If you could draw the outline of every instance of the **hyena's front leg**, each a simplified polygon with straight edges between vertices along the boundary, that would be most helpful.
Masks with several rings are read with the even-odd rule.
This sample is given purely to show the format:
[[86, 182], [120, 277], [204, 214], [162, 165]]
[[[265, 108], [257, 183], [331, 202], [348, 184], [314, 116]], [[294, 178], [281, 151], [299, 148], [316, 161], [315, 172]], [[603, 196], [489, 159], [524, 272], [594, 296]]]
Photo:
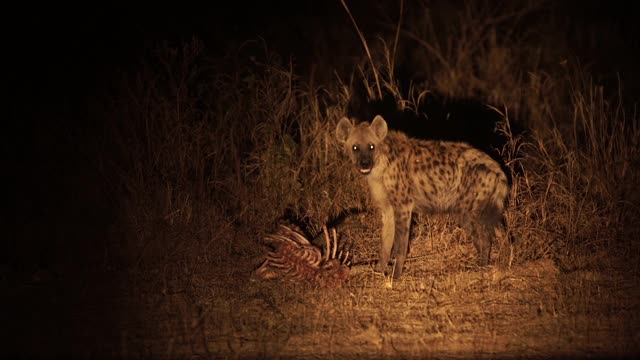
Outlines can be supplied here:
[[389, 205], [380, 208], [382, 219], [382, 228], [380, 248], [379, 257], [379, 261], [375, 269], [377, 272], [384, 272], [388, 264], [391, 253], [391, 250], [394, 242], [395, 228], [394, 209]]
[[395, 238], [393, 248], [392, 255], [396, 260], [393, 275], [396, 279], [402, 275], [404, 262], [405, 262], [408, 250], [411, 216], [411, 208], [403, 208], [397, 210], [394, 212], [395, 222]]

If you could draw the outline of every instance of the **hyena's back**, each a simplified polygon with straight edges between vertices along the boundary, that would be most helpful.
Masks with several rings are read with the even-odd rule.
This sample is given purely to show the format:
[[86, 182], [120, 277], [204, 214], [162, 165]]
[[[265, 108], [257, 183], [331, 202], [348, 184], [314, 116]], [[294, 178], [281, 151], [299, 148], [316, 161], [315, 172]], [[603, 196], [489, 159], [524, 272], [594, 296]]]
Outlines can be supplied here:
[[[395, 209], [406, 208], [428, 214], [441, 214], [446, 213], [458, 215], [462, 221], [462, 225], [471, 237], [478, 252], [480, 265], [488, 265], [491, 246], [496, 234], [496, 230], [501, 224], [509, 188], [507, 178], [499, 163], [483, 152], [465, 143], [458, 142], [426, 141], [407, 138], [404, 134], [390, 131], [384, 141], [379, 164], [384, 168], [381, 180], [389, 202]], [[394, 242], [394, 255], [403, 254], [405, 243]], [[396, 272], [403, 272], [400, 267]]]
[[483, 221], [494, 222], [500, 218], [504, 209], [508, 188], [507, 178], [499, 163], [483, 152], [465, 143], [436, 141], [424, 141], [407, 138], [404, 134], [390, 132], [386, 139], [385, 144], [388, 150], [388, 171], [400, 177], [406, 177], [403, 182], [409, 185], [408, 192], [417, 211], [429, 213], [454, 213], [464, 215], [474, 215]]
[[411, 213], [415, 211], [430, 213], [452, 213], [461, 215], [462, 225], [468, 232], [478, 251], [480, 265], [488, 264], [491, 245], [496, 234], [495, 230], [502, 220], [508, 192], [507, 178], [499, 163], [483, 152], [461, 142], [427, 141], [409, 138], [403, 133], [388, 130], [386, 122], [381, 116], [376, 116], [370, 125], [364, 122], [354, 127], [347, 118], [342, 118], [336, 128], [336, 135], [357, 170], [367, 178], [372, 197], [382, 216], [382, 228], [380, 254], [377, 270], [384, 271], [391, 254], [395, 258], [394, 277], [400, 277], [407, 252]]

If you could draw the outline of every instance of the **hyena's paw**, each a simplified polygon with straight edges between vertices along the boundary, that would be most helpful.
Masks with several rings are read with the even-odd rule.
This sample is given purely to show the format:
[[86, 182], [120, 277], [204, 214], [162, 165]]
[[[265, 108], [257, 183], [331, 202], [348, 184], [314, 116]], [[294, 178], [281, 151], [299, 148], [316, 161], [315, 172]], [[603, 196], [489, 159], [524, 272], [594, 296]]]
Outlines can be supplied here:
[[402, 276], [403, 272], [402, 270], [394, 269], [393, 276], [394, 279], [396, 280], [400, 278]]
[[483, 241], [485, 242], [480, 242], [476, 244], [477, 252], [477, 262], [480, 267], [483, 267], [489, 265], [490, 261], [490, 257], [491, 243], [489, 242]]
[[480, 267], [484, 267], [489, 265], [489, 256], [487, 255], [485, 256], [479, 255], [477, 259], [477, 262]]
[[378, 262], [374, 267], [374, 272], [379, 273], [385, 274], [387, 267], [388, 264], [378, 261]]

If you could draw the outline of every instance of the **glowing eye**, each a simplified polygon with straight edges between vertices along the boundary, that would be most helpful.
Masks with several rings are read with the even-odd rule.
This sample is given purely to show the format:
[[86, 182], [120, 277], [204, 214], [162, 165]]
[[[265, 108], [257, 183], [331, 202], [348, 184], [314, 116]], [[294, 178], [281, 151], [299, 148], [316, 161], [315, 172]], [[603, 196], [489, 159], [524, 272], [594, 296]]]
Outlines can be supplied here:
[[374, 150], [375, 146], [372, 144], [369, 145], [370, 150]]
[[358, 145], [353, 145], [353, 151], [358, 151], [359, 149]]

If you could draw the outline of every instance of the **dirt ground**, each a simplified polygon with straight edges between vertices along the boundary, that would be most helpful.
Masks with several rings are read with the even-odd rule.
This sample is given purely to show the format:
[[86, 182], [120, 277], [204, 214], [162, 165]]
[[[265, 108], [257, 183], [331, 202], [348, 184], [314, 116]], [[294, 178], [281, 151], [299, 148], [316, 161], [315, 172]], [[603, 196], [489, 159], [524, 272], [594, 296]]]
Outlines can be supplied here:
[[[264, 258], [259, 253], [242, 252], [243, 239], [237, 239], [237, 247], [216, 258], [204, 251], [177, 253], [172, 256], [173, 261], [140, 262], [137, 267], [96, 266], [76, 276], [61, 277], [49, 272], [32, 273], [29, 278], [17, 279], [5, 274], [7, 325], [8, 352], [24, 358], [76, 357], [81, 358], [298, 358], [529, 358], [571, 357], [575, 358], [634, 357], [639, 353], [640, 325], [638, 270], [616, 266], [595, 271], [579, 270], [564, 272], [550, 259], [531, 261], [502, 270], [495, 266], [479, 269], [465, 262], [465, 254], [472, 254], [472, 245], [461, 241], [444, 250], [432, 248], [428, 241], [418, 239], [412, 252], [423, 255], [408, 261], [406, 274], [399, 280], [386, 279], [363, 264], [354, 267], [347, 286], [336, 290], [311, 288], [302, 284], [255, 280], [251, 274]], [[449, 268], [443, 267], [457, 257], [460, 266]]]
[[[3, 142], [6, 189], [0, 251], [1, 358], [179, 359], [330, 358], [640, 358], [640, 251], [638, 246], [640, 134], [635, 103], [638, 99], [636, 21], [629, 9], [602, 2], [542, 2], [526, 10], [516, 3], [466, 2], [462, 10], [453, 2], [419, 1], [402, 20], [383, 8], [368, 16], [372, 2], [362, 2], [350, 12], [338, 1], [314, 22], [316, 2], [294, 23], [275, 17], [267, 23], [261, 7], [239, 5], [235, 18], [225, 11], [211, 18], [203, 11], [169, 9], [170, 17], [146, 16], [158, 34], [147, 33], [135, 15], [128, 26], [119, 7], [112, 16], [99, 11], [100, 19], [66, 14], [26, 12], [20, 30], [11, 36], [7, 89], [11, 89]], [[365, 93], [383, 100], [383, 88], [408, 108], [417, 108], [428, 93], [477, 98], [510, 126], [506, 160], [514, 174], [510, 229], [524, 235], [512, 248], [495, 249], [490, 267], [477, 268], [474, 247], [457, 229], [425, 221], [413, 228], [411, 249], [403, 277], [395, 281], [373, 272], [367, 263], [376, 260], [380, 226], [367, 218], [360, 229], [339, 234], [351, 243], [354, 267], [344, 288], [314, 288], [307, 284], [256, 280], [251, 274], [266, 259], [258, 236], [291, 206], [317, 225], [339, 212], [362, 207], [356, 186], [335, 163], [334, 123], [353, 103], [351, 84], [363, 80]], [[444, 121], [458, 135], [456, 117], [482, 123], [479, 113], [429, 102], [432, 122]], [[169, 19], [185, 22], [183, 43], [167, 44]], [[199, 26], [183, 13], [197, 14], [216, 37], [187, 41]], [[523, 139], [511, 128], [526, 119], [532, 135]], [[276, 30], [266, 39], [251, 31]], [[381, 18], [390, 29], [379, 32]]]

